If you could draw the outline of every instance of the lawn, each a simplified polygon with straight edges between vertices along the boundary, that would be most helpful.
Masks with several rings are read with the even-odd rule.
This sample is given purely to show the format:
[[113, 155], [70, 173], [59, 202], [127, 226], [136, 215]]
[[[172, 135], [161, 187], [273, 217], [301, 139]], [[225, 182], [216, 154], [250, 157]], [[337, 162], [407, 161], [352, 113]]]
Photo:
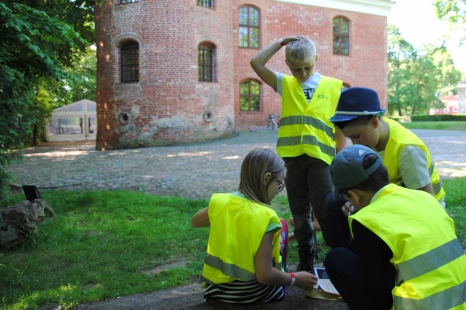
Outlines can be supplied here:
[[[98, 191], [80, 192], [58, 191], [41, 191], [42, 196], [54, 209], [57, 218], [41, 226], [37, 234], [32, 235], [29, 242], [20, 248], [0, 252], [0, 309], [35, 309], [57, 303], [66, 309], [84, 303], [132, 294], [149, 292], [190, 283], [200, 276], [209, 228], [193, 229], [189, 222], [194, 213], [208, 204], [208, 200], [193, 200], [175, 197], [159, 197], [137, 192], [123, 191]], [[449, 214], [453, 217], [461, 244], [466, 248], [466, 199], [462, 193], [466, 185], [466, 177], [444, 181], [447, 197], [446, 201]], [[271, 204], [280, 216], [286, 219], [291, 216], [285, 196], [277, 196]], [[11, 197], [11, 204], [25, 199], [21, 193]], [[295, 264], [297, 256], [292, 243], [290, 262]], [[319, 256], [320, 261], [328, 249], [323, 246]]]
[[409, 129], [416, 129], [437, 130], [451, 130], [466, 131], [466, 122], [462, 121], [442, 121], [440, 122], [405, 122], [401, 123], [403, 126]]

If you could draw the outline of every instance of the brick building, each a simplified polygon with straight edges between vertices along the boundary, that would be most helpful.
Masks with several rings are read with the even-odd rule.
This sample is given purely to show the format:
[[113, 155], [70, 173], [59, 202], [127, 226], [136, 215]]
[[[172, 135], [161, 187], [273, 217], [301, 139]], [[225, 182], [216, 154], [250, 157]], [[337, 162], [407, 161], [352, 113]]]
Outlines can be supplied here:
[[[262, 83], [249, 65], [250, 59], [262, 48], [287, 35], [307, 36], [315, 42], [319, 57], [315, 71], [343, 80], [346, 86], [365, 86], [375, 89], [379, 94], [382, 105], [387, 106], [387, 49], [386, 45], [387, 13], [393, 2], [386, 0], [252, 0], [246, 2], [235, 0], [105, 0], [96, 9], [97, 63], [97, 114], [98, 120], [97, 149], [112, 149], [188, 143], [216, 139], [233, 135], [237, 131], [247, 131], [265, 126], [269, 114], [280, 114], [280, 97], [268, 86]], [[268, 62], [275, 71], [291, 74], [284, 63], [284, 48]]]

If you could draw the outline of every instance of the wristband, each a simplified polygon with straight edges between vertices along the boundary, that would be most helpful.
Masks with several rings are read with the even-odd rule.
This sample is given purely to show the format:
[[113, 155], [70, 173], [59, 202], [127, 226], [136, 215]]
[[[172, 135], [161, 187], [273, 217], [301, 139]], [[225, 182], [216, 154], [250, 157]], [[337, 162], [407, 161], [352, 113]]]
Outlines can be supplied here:
[[291, 282], [290, 286], [293, 286], [295, 283], [295, 279], [296, 281], [295, 276], [293, 272], [288, 273], [291, 275]]
[[278, 41], [282, 47], [286, 45], [287, 44], [283, 42], [283, 38], [280, 38]]

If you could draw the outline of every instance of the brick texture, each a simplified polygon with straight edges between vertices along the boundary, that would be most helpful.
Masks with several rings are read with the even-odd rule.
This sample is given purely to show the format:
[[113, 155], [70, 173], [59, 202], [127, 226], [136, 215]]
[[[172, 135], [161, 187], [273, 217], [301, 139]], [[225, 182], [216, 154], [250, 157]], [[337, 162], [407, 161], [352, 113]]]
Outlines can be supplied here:
[[[213, 9], [197, 6], [195, 0], [142, 0], [134, 3], [120, 4], [115, 0], [105, 0], [101, 6], [96, 6], [97, 65], [97, 113], [98, 121], [97, 150], [180, 144], [198, 142], [231, 136], [236, 132], [265, 127], [268, 114], [281, 114], [279, 95], [264, 83], [261, 88], [261, 112], [239, 112], [239, 84], [246, 79], [260, 80], [249, 65], [249, 61], [260, 49], [238, 48], [238, 9], [243, 5], [252, 5], [260, 11], [260, 48], [265, 47], [275, 40], [288, 35], [300, 35], [309, 37], [315, 42], [319, 57], [316, 70], [322, 74], [338, 78], [351, 86], [363, 86], [376, 89], [383, 105], [387, 105], [387, 74], [386, 31], [387, 25], [385, 17], [268, 0], [230, 1], [216, 1]], [[138, 83], [120, 83], [120, 46], [129, 41], [138, 41], [140, 74]], [[342, 15], [350, 21], [350, 56], [332, 55], [332, 18]], [[198, 45], [205, 42], [215, 45], [215, 82], [198, 82]], [[284, 48], [270, 60], [269, 65], [274, 70], [290, 74], [284, 62]]]

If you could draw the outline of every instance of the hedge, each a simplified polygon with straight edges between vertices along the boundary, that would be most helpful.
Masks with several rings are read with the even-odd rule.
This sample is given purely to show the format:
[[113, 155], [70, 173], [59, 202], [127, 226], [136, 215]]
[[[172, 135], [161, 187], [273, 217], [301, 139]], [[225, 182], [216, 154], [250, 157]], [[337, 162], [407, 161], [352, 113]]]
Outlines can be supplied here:
[[440, 114], [438, 115], [415, 115], [411, 116], [411, 121], [414, 122], [425, 122], [429, 121], [433, 122], [440, 121], [466, 121], [466, 115], [454, 115], [444, 114]]

